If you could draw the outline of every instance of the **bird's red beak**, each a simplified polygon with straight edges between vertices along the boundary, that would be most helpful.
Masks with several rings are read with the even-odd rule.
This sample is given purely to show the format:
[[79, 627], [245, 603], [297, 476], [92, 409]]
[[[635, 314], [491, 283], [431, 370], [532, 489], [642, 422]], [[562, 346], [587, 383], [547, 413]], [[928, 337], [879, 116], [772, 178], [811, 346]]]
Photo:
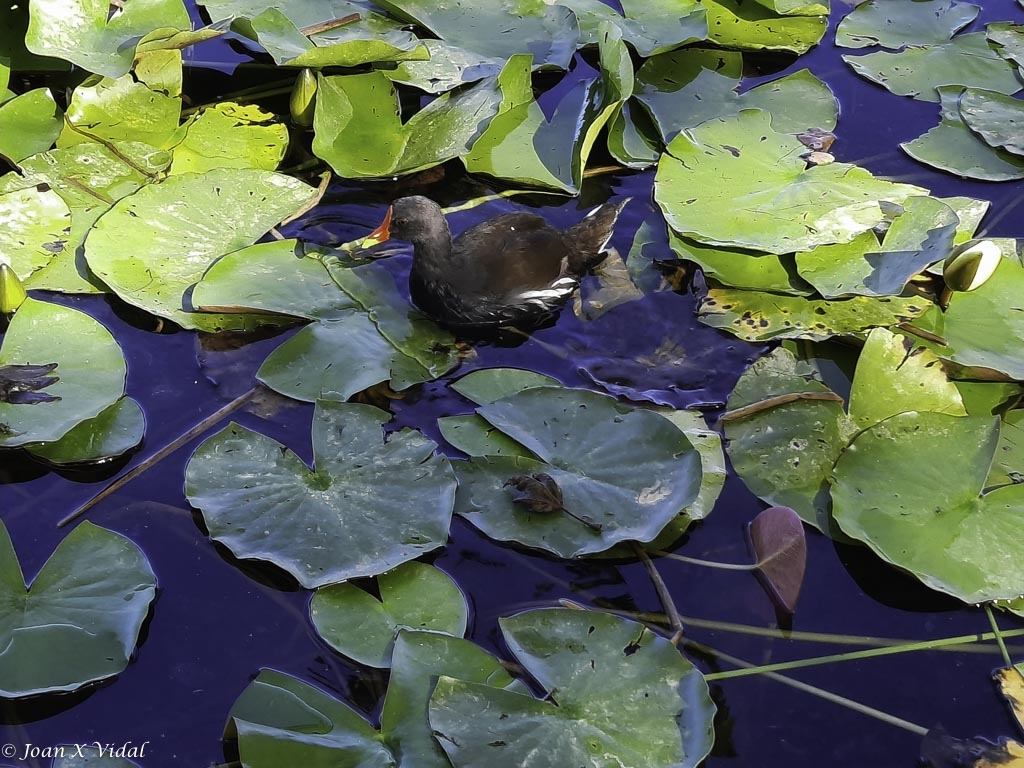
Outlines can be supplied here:
[[389, 207], [385, 217], [381, 224], [364, 238], [361, 243], [362, 247], [370, 247], [389, 240], [390, 234], [390, 228], [393, 212], [393, 208]]

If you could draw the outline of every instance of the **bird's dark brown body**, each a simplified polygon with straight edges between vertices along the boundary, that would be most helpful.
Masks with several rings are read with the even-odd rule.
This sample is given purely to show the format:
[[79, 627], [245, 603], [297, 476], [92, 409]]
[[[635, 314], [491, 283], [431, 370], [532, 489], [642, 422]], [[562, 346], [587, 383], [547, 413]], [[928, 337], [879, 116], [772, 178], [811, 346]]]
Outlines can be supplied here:
[[439, 205], [423, 196], [396, 199], [384, 224], [370, 237], [406, 240], [414, 245], [414, 257], [409, 279], [410, 293], [415, 304], [426, 314], [452, 329], [482, 329], [512, 326], [521, 328], [534, 327], [548, 319], [571, 297], [584, 273], [599, 262], [624, 201], [606, 204], [569, 229], [562, 231], [550, 226], [542, 217], [531, 213], [507, 213], [472, 227], [453, 240]]

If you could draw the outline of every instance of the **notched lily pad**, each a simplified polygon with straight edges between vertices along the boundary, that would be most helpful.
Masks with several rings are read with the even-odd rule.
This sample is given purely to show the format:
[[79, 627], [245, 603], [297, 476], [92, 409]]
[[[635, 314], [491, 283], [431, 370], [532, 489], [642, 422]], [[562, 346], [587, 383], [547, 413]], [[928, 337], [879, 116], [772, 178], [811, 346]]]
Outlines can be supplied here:
[[237, 557], [268, 560], [292, 574], [304, 587], [311, 588], [359, 577], [377, 575], [442, 545], [447, 539], [456, 482], [447, 459], [434, 453], [436, 444], [411, 429], [393, 432], [384, 441], [381, 428], [390, 416], [368, 405], [318, 402], [312, 429], [314, 469], [310, 470], [299, 457], [268, 437], [233, 424], [198, 446], [186, 469], [186, 496], [202, 512], [211, 537], [227, 546]]

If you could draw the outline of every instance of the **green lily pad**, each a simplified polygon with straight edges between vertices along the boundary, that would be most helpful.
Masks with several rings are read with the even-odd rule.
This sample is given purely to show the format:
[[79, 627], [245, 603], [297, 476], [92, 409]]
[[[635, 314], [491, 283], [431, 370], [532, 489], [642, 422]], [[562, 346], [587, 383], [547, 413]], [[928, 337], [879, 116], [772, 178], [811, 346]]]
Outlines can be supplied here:
[[62, 198], [72, 213], [70, 232], [62, 234], [63, 248], [44, 266], [33, 272], [26, 282], [29, 288], [79, 293], [95, 293], [105, 289], [100, 281], [85, 268], [77, 264], [76, 255], [95, 220], [115, 202], [153, 181], [171, 162], [171, 154], [139, 143], [115, 143], [110, 149], [100, 144], [88, 143], [38, 154], [24, 160], [20, 164], [22, 176], [11, 174], [0, 178], [0, 188], [6, 182], [22, 189], [42, 184], [48, 186]]
[[486, 765], [498, 768], [598, 767], [615, 764], [641, 768], [696, 767], [711, 749], [714, 708], [701, 674], [667, 641], [634, 622], [598, 612], [558, 608], [528, 611], [500, 621], [503, 635], [516, 658], [551, 698], [545, 699], [442, 676], [430, 700], [430, 720], [440, 743], [455, 767]]
[[[857, 429], [845, 414], [842, 400], [817, 378], [811, 367], [781, 347], [757, 360], [740, 378], [728, 401], [728, 410], [723, 419], [727, 449], [735, 470], [750, 491], [769, 504], [790, 507], [806, 522], [823, 531], [828, 531], [828, 477], [834, 463]], [[738, 417], [729, 415], [758, 404], [764, 405]], [[798, 396], [810, 392], [811, 398]]]
[[978, 15], [980, 7], [967, 3], [959, 3], [954, 0], [927, 0], [908, 3], [897, 0], [871, 0], [855, 7], [839, 24], [836, 30], [836, 45], [849, 48], [859, 48], [879, 46], [889, 49], [899, 49], [909, 46], [920, 46], [941, 44], [951, 39], [954, 34], [972, 22]]
[[927, 101], [938, 102], [937, 86], [956, 84], [971, 87], [985, 88], [1005, 94], [1015, 94], [1022, 86], [1013, 67], [997, 53], [989, 43], [983, 31], [958, 36], [948, 43], [907, 48], [899, 52], [878, 52], [859, 56], [843, 55], [843, 59], [859, 75], [888, 89], [893, 93]]
[[76, 310], [27, 298], [16, 313], [4, 337], [0, 353], [0, 365], [58, 363], [53, 373], [60, 380], [46, 388], [46, 394], [59, 399], [28, 405], [0, 403], [0, 446], [11, 447], [32, 443], [57, 441], [80, 423], [94, 418], [124, 395], [126, 365], [120, 347], [106, 328], [88, 315]]
[[69, 231], [71, 227], [71, 213], [62, 198], [54, 191], [48, 188], [40, 189], [34, 185], [0, 194], [0, 219], [3, 223], [0, 233], [0, 260], [9, 265], [23, 282], [27, 282], [35, 272], [42, 269], [65, 250]]
[[527, 389], [544, 386], [560, 386], [558, 381], [548, 376], [528, 370], [509, 368], [491, 368], [472, 372], [462, 377], [452, 384], [451, 388], [475, 404], [484, 405], [513, 395]]
[[865, 429], [891, 416], [908, 411], [923, 411], [945, 413], [956, 416], [967, 415], [962, 399], [955, 385], [946, 375], [939, 360], [933, 352], [915, 343], [912, 338], [877, 327], [868, 336], [858, 361], [849, 400], [849, 416], [859, 429]]
[[392, 651], [400, 628], [440, 632], [460, 637], [465, 633], [468, 617], [466, 598], [455, 582], [441, 570], [422, 563], [409, 562], [377, 577], [380, 599], [350, 583], [335, 584], [320, 588], [314, 593], [310, 605], [311, 620], [318, 633], [334, 649], [359, 663], [378, 668], [392, 667]]
[[1024, 155], [1024, 105], [1020, 100], [992, 91], [967, 88], [961, 94], [959, 107], [961, 116], [968, 127], [988, 144], [993, 147], [1004, 149], [1016, 155]]
[[235, 702], [231, 709], [225, 731], [225, 738], [237, 738], [240, 761], [249, 768], [279, 768], [284, 765], [307, 766], [351, 766], [355, 768], [395, 768], [396, 763], [387, 747], [382, 743], [376, 730], [361, 716], [348, 706], [322, 691], [295, 678], [270, 669], [263, 669]]
[[439, 38], [450, 45], [502, 59], [525, 53], [532, 55], [535, 68], [551, 68], [566, 69], [577, 45], [579, 29], [575, 16], [569, 8], [556, 4], [550, 5], [529, 0], [497, 0], [484, 4], [476, 4], [459, 2], [440, 4], [426, 0], [381, 0], [375, 4], [400, 19], [411, 21], [431, 31]]
[[[1024, 410], [1015, 409], [1006, 413], [1002, 420], [997, 448], [984, 486], [987, 490], [1021, 483], [1024, 478]], [[1014, 393], [1017, 397], [1020, 393], [1020, 386], [1016, 385], [1018, 391]]]
[[679, 134], [669, 145], [657, 168], [654, 195], [670, 226], [681, 235], [709, 244], [781, 254], [830, 243], [846, 242], [884, 220], [880, 201], [900, 203], [911, 195], [927, 194], [920, 188], [879, 180], [857, 166], [839, 163], [807, 168], [801, 156], [807, 150], [795, 137], [772, 130], [769, 115], [761, 110], [746, 110], [733, 117], [711, 120]]
[[705, 0], [704, 4], [707, 9], [708, 40], [723, 47], [740, 50], [774, 50], [803, 54], [819, 42], [827, 31], [828, 21], [827, 15], [801, 16], [782, 16], [756, 2], [741, 2], [737, 0]]
[[105, 142], [132, 141], [148, 144], [157, 148], [167, 148], [178, 130], [182, 105], [180, 95], [169, 95], [161, 87], [152, 88], [131, 74], [116, 78], [92, 78], [76, 88], [65, 115], [65, 125], [57, 143], [60, 148], [86, 142]]
[[900, 145], [905, 152], [918, 161], [959, 176], [990, 181], [1004, 181], [1024, 178], [1024, 159], [1000, 149], [993, 148], [969, 129], [960, 110], [960, 98], [965, 89], [960, 86], [945, 86], [936, 89], [940, 102], [940, 123], [918, 138]]
[[0, 155], [14, 162], [19, 162], [32, 155], [50, 149], [60, 132], [63, 122], [63, 113], [57, 105], [48, 89], [42, 88], [26, 92], [0, 105]]
[[1020, 309], [1020, 297], [1024, 287], [1024, 268], [1015, 254], [1004, 251], [1004, 257], [990, 279], [977, 289], [965, 292], [957, 291], [952, 294], [945, 316], [945, 338], [954, 360], [962, 365], [993, 369], [1019, 380], [1024, 379], [1024, 354], [1020, 342], [1024, 329], [1024, 318]]
[[174, 147], [171, 173], [205, 172], [220, 167], [253, 168], [271, 171], [277, 168], [284, 156], [288, 146], [288, 129], [284, 124], [277, 122], [273, 114], [252, 105], [245, 106], [231, 102], [223, 102], [202, 110], [187, 124], [184, 139]]
[[86, 242], [85, 255], [91, 269], [125, 301], [186, 327], [211, 331], [250, 328], [269, 320], [257, 316], [204, 314], [186, 311], [184, 294], [218, 257], [251, 244], [281, 220], [313, 199], [316, 190], [291, 177], [254, 169], [218, 168], [203, 174], [183, 174], [172, 176], [162, 183], [150, 185], [117, 203], [97, 221]]
[[64, 538], [28, 587], [6, 528], [0, 522], [0, 588], [5, 608], [0, 623], [0, 695], [10, 698], [76, 690], [85, 685], [117, 675], [127, 666], [155, 594], [156, 578], [142, 551], [126, 538], [85, 521]]
[[[623, 540], [651, 541], [698, 497], [700, 481], [699, 456], [682, 430], [659, 414], [623, 405], [612, 398], [592, 392], [540, 386], [479, 407], [476, 412], [492, 426], [525, 448], [527, 452], [508, 456], [482, 455], [456, 465], [460, 481], [455, 510], [487, 535], [500, 541], [513, 541], [567, 558], [604, 551]], [[565, 512], [532, 510], [515, 501], [505, 484], [512, 476], [542, 474], [550, 475], [563, 495]], [[450, 433], [445, 437], [464, 452], [479, 444]], [[580, 522], [579, 517], [601, 527], [600, 532]]]
[[493, 80], [489, 79], [460, 92], [440, 95], [403, 124], [396, 87], [382, 72], [375, 71], [364, 74], [319, 77], [314, 126], [313, 152], [345, 178], [378, 178], [416, 171], [465, 155], [481, 133], [483, 127], [498, 111], [500, 96]]
[[128, 3], [115, 14], [110, 14], [110, 5], [100, 0], [53, 0], [33, 3], [25, 42], [29, 50], [35, 54], [65, 59], [89, 71], [112, 78], [120, 77], [128, 72], [134, 59], [136, 45], [143, 36], [155, 29], [169, 27], [181, 30], [191, 30], [191, 21], [182, 0], [138, 0]]
[[237, 557], [269, 560], [293, 575], [304, 587], [313, 588], [357, 577], [377, 575], [442, 545], [447, 539], [456, 484], [448, 460], [434, 453], [435, 444], [411, 429], [390, 434], [387, 442], [382, 441], [382, 426], [390, 416], [372, 406], [318, 402], [313, 424], [314, 470], [309, 470], [299, 457], [270, 438], [233, 424], [201, 444], [190, 460], [186, 472], [186, 495], [202, 512], [211, 537], [227, 546]]
[[608, 123], [608, 151], [617, 162], [626, 167], [637, 169], [646, 169], [655, 163], [660, 155], [660, 141], [648, 115], [636, 102], [631, 100], [623, 103]]
[[933, 304], [925, 297], [878, 297], [856, 296], [846, 299], [827, 301], [755, 291], [713, 288], [708, 291], [698, 310], [699, 319], [709, 326], [726, 330], [745, 341], [765, 341], [775, 339], [798, 338], [820, 341], [835, 336], [860, 333], [873, 327], [887, 327], [911, 321], [923, 314]]
[[428, 39], [421, 42], [431, 57], [426, 61], [409, 60], [400, 62], [394, 69], [386, 69], [380, 70], [392, 81], [416, 87], [429, 93], [441, 93], [462, 85], [498, 75], [505, 62], [501, 59], [449, 45], [439, 40]]
[[[678, 257], [697, 264], [705, 276], [720, 284], [743, 289], [806, 296], [814, 293], [814, 288], [797, 274], [796, 264], [792, 255], [783, 256], [709, 246], [681, 237], [669, 228], [669, 245]], [[836, 248], [842, 246], [823, 246], [820, 248]]]
[[1011, 22], [998, 22], [986, 25], [986, 35], [989, 41], [994, 44], [999, 55], [1018, 66], [1018, 72], [1024, 65], [1024, 25], [1015, 24]]
[[581, 44], [597, 44], [601, 34], [600, 29], [602, 22], [610, 23], [619, 29], [623, 40], [631, 45], [641, 57], [647, 58], [706, 38], [708, 29], [705, 8], [694, 0], [621, 0], [623, 15], [599, 0], [563, 0], [560, 4], [572, 9], [579, 23]]
[[[952, 416], [940, 413], [902, 413], [875, 425], [858, 436], [836, 463], [832, 492], [833, 514], [844, 532], [867, 543], [881, 558], [914, 574], [928, 586], [949, 593], [969, 603], [1018, 597], [1024, 590], [1024, 563], [1020, 543], [1024, 534], [1024, 487], [1012, 484], [984, 494], [983, 488], [999, 438], [999, 419], [985, 416]], [[951, 447], [955, 450], [956, 461], [950, 461]]]
[[904, 212], [895, 218], [886, 232], [883, 242], [879, 244], [872, 231], [863, 233], [849, 243], [823, 246], [795, 255], [800, 276], [813, 285], [827, 299], [851, 295], [880, 296], [901, 294], [909, 280], [933, 264], [943, 260], [952, 252], [960, 221], [955, 211], [943, 201], [930, 197], [910, 197], [903, 204]]
[[78, 424], [60, 439], [55, 442], [29, 446], [28, 450], [34, 456], [52, 464], [61, 465], [103, 461], [118, 457], [138, 446], [144, 437], [146, 423], [145, 416], [139, 403], [130, 397], [123, 397], [95, 417]]

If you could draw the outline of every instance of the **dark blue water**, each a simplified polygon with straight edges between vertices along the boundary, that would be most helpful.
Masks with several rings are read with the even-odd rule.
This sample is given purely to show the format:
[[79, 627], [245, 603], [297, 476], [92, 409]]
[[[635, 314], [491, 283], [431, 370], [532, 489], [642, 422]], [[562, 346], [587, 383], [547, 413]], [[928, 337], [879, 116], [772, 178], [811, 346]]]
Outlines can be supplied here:
[[[375, 716], [383, 681], [354, 667], [319, 641], [307, 620], [308, 595], [271, 567], [240, 563], [208, 541], [182, 493], [184, 466], [198, 439], [94, 509], [88, 519], [128, 536], [143, 548], [159, 578], [160, 591], [132, 664], [114, 682], [71, 696], [4, 704], [1, 742], [43, 746], [75, 742], [148, 743], [143, 766], [214, 765], [225, 761], [220, 736], [230, 705], [262, 667], [273, 667], [317, 684]], [[618, 309], [589, 324], [565, 312], [557, 324], [519, 347], [479, 346], [476, 357], [446, 379], [415, 388], [392, 405], [396, 426], [415, 426], [438, 440], [437, 416], [470, 411], [472, 406], [448, 389], [449, 380], [475, 368], [509, 365], [539, 370], [573, 386], [595, 386], [595, 380], [638, 397], [713, 410], [725, 400], [742, 368], [762, 350], [696, 323], [692, 294], [668, 292]], [[711, 766], [908, 766], [916, 764], [920, 737], [763, 677], [750, 677], [713, 685], [720, 711]], [[497, 633], [497, 617], [562, 598], [628, 610], [662, 610], [645, 570], [637, 564], [555, 561], [496, 545], [456, 519], [451, 540], [432, 560], [456, 578], [474, 606], [470, 639], [507, 657]], [[158, 334], [138, 323], [115, 300], [62, 298], [107, 324], [124, 348], [129, 364], [128, 392], [143, 403], [149, 420], [146, 441], [131, 466], [251, 386], [253, 371], [283, 335], [229, 351], [206, 351], [192, 333]], [[810, 533], [807, 577], [793, 626], [795, 630], [924, 639], [987, 631], [985, 614], [929, 591], [859, 548], [841, 546]], [[955, 736], [1011, 736], [1015, 726], [993, 692], [988, 673], [1000, 663], [996, 654], [928, 653], [801, 670], [792, 677], [928, 727], [942, 722]], [[937, 121], [938, 106], [897, 97], [853, 76], [829, 42], [771, 77], [806, 66], [831, 85], [844, 106], [834, 152], [840, 160], [858, 162], [875, 172], [926, 186], [941, 195], [968, 194], [994, 201], [990, 235], [1019, 234], [1021, 184], [964, 183], [906, 159], [896, 144], [917, 136]], [[5, 455], [0, 466], [0, 511], [30, 578], [65, 534], [54, 523], [103, 487], [106, 479], [60, 476]], [[752, 575], [660, 561], [658, 566], [684, 616], [774, 627], [775, 613]], [[386, 200], [411, 190], [386, 184], [348, 186], [338, 183], [320, 209], [285, 232], [321, 242], [339, 242], [363, 235], [379, 221]], [[743, 527], [763, 506], [732, 476], [711, 518], [693, 528], [680, 550], [691, 556], [738, 562], [748, 560]], [[641, 221], [655, 217], [649, 173], [602, 177], [589, 182], [581, 202], [544, 198], [543, 214], [565, 226], [589, 206], [610, 196], [632, 196], [612, 244], [625, 254]], [[842, 647], [757, 638], [689, 626], [688, 637], [757, 664], [839, 652]], [[242, 411], [233, 418], [290, 446], [308, 461], [311, 407], [294, 405], [264, 416]], [[438, 183], [419, 188], [447, 202], [480, 193], [451, 172]], [[454, 231], [525, 202], [499, 201], [452, 217]], [[679, 357], [647, 370], [635, 357], [668, 342]], [[1014, 2], [987, 3], [981, 21], [1021, 18]], [[391, 259], [396, 275], [408, 268], [407, 256]], [[731, 667], [700, 658], [706, 672]], [[223, 57], [223, 51], [199, 49], [197, 58]]]

